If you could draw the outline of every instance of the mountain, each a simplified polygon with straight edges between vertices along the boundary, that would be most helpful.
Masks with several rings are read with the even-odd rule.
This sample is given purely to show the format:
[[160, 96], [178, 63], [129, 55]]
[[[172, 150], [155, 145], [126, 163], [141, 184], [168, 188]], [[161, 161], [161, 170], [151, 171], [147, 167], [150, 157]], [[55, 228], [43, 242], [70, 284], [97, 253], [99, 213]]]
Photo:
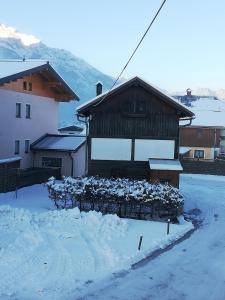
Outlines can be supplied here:
[[54, 48], [49, 47], [33, 36], [18, 32], [13, 28], [0, 24], [0, 59], [23, 59], [24, 57], [27, 59], [41, 59], [48, 60], [52, 66], [56, 69], [63, 78], [79, 96], [80, 100], [79, 102], [75, 101], [76, 102], [64, 103], [60, 104], [60, 125], [65, 125], [76, 121], [75, 115], [75, 107], [95, 96], [95, 85], [97, 81], [102, 81], [104, 90], [110, 88], [113, 83], [113, 78], [101, 72], [82, 59], [77, 57], [67, 50]]

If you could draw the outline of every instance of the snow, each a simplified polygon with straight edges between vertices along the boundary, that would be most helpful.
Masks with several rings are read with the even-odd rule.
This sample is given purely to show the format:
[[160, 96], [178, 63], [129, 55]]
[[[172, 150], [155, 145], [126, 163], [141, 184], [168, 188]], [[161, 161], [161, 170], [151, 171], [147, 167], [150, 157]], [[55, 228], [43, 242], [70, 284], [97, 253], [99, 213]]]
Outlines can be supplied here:
[[179, 147], [179, 154], [183, 155], [190, 151], [192, 149], [189, 147], [181, 147], [183, 146]]
[[200, 98], [200, 99], [194, 102], [192, 102], [193, 107], [191, 108], [192, 110], [195, 114], [196, 118], [193, 120], [192, 125], [211, 126], [225, 126], [225, 102], [220, 100], [210, 99], [204, 98]]
[[10, 157], [12, 158], [0, 159], [0, 164], [8, 163], [17, 161], [23, 159], [20, 157]]
[[10, 38], [19, 39], [25, 46], [29, 46], [33, 44], [36, 44], [40, 42], [41, 41], [32, 35], [30, 35], [18, 32], [15, 28], [11, 27], [7, 27], [6, 25], [2, 24], [0, 24], [0, 38]]
[[[19, 189], [17, 199], [14, 192], [0, 194], [0, 289], [0, 299], [73, 299], [79, 289], [85, 289], [92, 282], [98, 282], [114, 272], [129, 269], [131, 265], [147, 255], [153, 250], [164, 247], [181, 236], [192, 228], [192, 223], [184, 221], [180, 225], [171, 224], [170, 235], [166, 234], [166, 223], [121, 219], [115, 215], [103, 215], [97, 212], [81, 213], [78, 208], [67, 210], [55, 210], [52, 203], [48, 197], [47, 188], [44, 184]], [[141, 251], [137, 251], [140, 235], [144, 235]]]
[[187, 239], [155, 258], [142, 264], [139, 268], [133, 269], [123, 274], [106, 278], [99, 283], [90, 285], [85, 289], [78, 291], [74, 299], [89, 299], [102, 300], [109, 299], [132, 300], [136, 299], [167, 300], [225, 300], [225, 269], [224, 265], [225, 257], [225, 243], [224, 239], [225, 233], [225, 177], [221, 176], [203, 175], [189, 175], [183, 174], [181, 177], [181, 190], [185, 198], [185, 210], [196, 215], [197, 218], [202, 220], [201, 226]]
[[175, 160], [169, 159], [171, 160], [163, 159], [149, 159], [149, 163], [150, 169], [155, 170], [171, 170], [182, 171], [183, 169], [181, 165], [179, 160]]

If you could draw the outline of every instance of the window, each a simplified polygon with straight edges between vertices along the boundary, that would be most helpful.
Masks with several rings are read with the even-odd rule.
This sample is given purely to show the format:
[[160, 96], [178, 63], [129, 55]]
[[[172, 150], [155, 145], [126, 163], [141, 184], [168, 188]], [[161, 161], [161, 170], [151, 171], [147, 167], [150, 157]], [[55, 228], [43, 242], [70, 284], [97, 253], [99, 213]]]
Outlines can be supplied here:
[[42, 167], [56, 167], [61, 168], [62, 166], [62, 158], [48, 157], [42, 157]]
[[30, 104], [26, 104], [26, 118], [29, 119], [31, 118], [31, 105]]
[[138, 100], [132, 99], [128, 99], [121, 102], [121, 107], [122, 113], [132, 116], [144, 116], [146, 113], [146, 101], [141, 99], [136, 99]]
[[29, 151], [30, 144], [30, 140], [25, 140], [25, 153], [28, 153]]
[[31, 91], [32, 91], [32, 82], [29, 82], [28, 86], [28, 90]]
[[27, 82], [25, 81], [23, 81], [23, 90], [27, 90]]
[[21, 118], [21, 103], [16, 103], [16, 118]]
[[194, 150], [194, 158], [204, 158], [204, 150]]
[[17, 140], [15, 142], [15, 154], [19, 154], [20, 152], [20, 142], [21, 141]]

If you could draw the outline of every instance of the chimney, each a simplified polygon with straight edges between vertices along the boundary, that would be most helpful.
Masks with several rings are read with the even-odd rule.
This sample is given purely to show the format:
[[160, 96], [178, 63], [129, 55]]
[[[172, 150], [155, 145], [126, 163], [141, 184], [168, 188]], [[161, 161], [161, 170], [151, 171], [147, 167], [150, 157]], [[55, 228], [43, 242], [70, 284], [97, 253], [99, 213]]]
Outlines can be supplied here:
[[101, 82], [99, 80], [96, 84], [96, 96], [100, 95], [101, 93], [102, 95], [102, 88], [103, 86]]
[[192, 90], [189, 88], [186, 90], [187, 96], [193, 96], [191, 94]]

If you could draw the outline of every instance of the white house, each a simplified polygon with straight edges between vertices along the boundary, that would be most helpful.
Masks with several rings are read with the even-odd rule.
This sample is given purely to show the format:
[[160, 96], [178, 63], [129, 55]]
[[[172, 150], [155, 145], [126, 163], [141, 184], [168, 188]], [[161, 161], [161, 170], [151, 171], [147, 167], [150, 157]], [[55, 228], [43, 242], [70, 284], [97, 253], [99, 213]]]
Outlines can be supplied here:
[[52, 67], [48, 62], [40, 61], [21, 61], [16, 60], [12, 61], [0, 61], [0, 152], [0, 160], [7, 161], [14, 158], [21, 158], [20, 168], [27, 168], [35, 166], [33, 151], [30, 150], [30, 145], [47, 133], [58, 134], [58, 112], [59, 102], [67, 102], [73, 100], [80, 100], [76, 94]]

